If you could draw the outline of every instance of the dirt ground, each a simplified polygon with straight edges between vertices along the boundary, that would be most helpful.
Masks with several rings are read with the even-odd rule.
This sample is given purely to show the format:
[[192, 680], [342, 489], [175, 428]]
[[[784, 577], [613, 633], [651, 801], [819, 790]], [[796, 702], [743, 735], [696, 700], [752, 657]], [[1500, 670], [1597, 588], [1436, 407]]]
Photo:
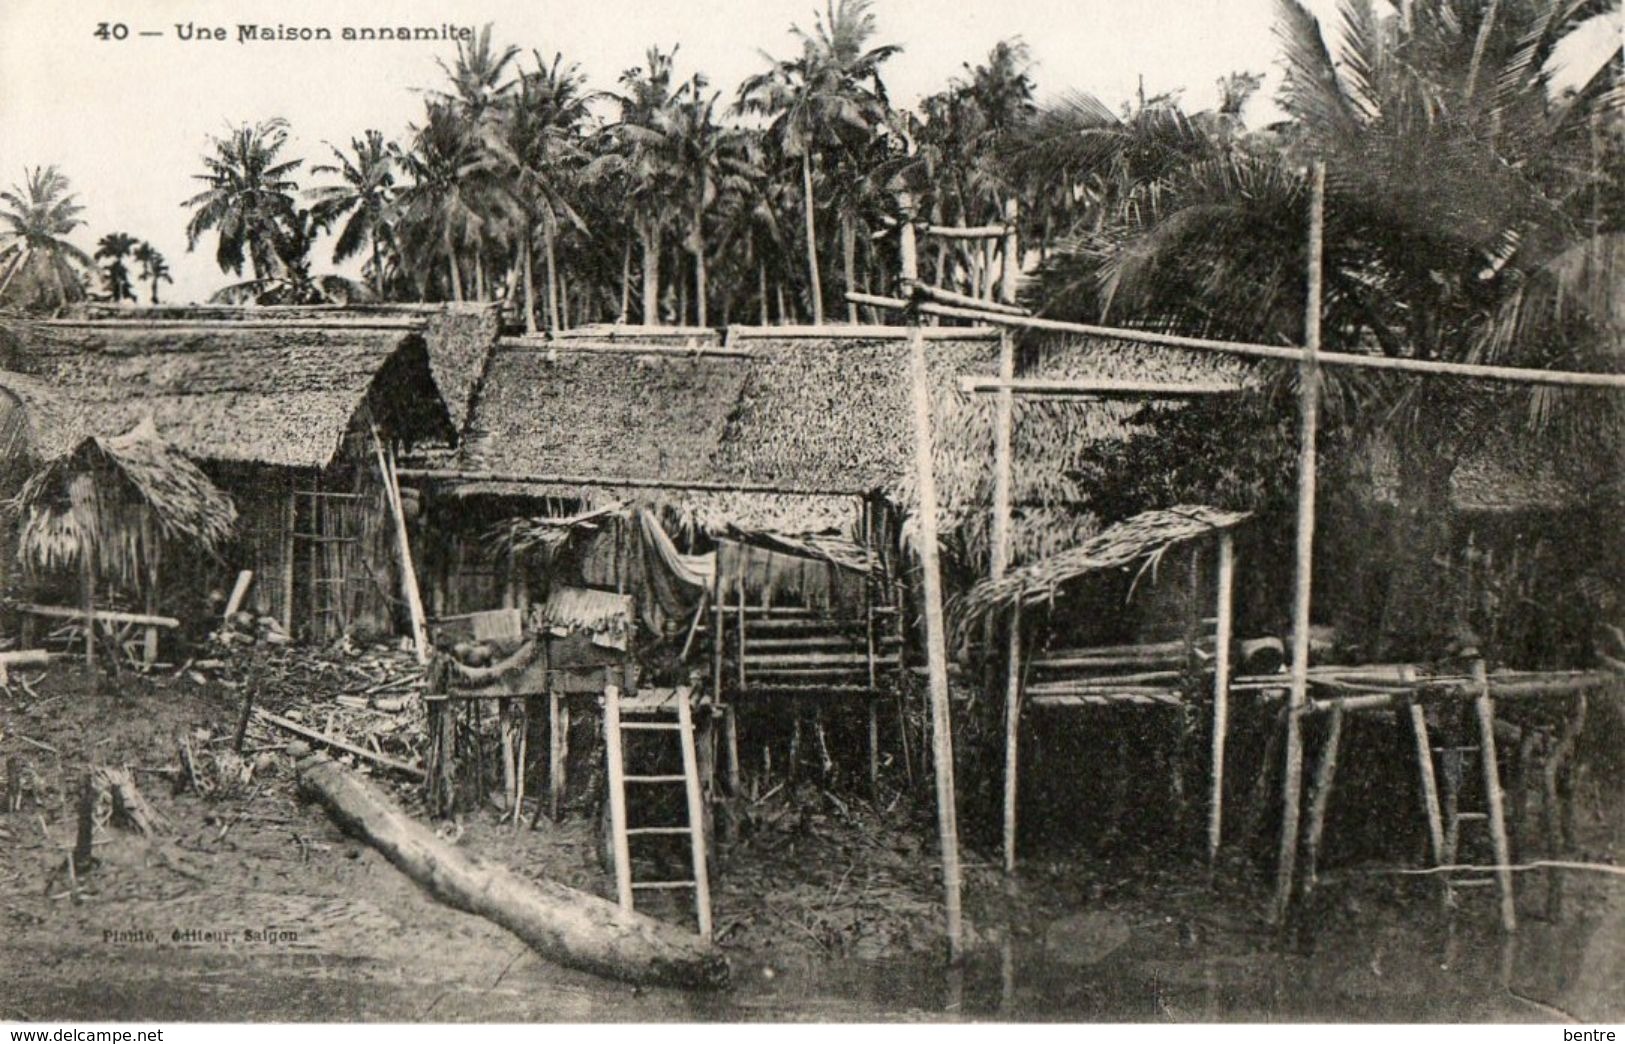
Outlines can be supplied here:
[[[630, 988], [546, 963], [500, 927], [443, 906], [297, 796], [285, 741], [257, 727], [234, 774], [201, 796], [178, 765], [177, 737], [190, 737], [201, 764], [230, 746], [241, 694], [186, 675], [91, 685], [74, 668], [58, 667], [0, 694], [0, 757], [15, 757], [22, 770], [21, 810], [0, 816], [0, 923], [7, 956], [0, 974], [0, 1019], [526, 1021], [1018, 1019], [1069, 1020], [1360, 1020], [1617, 1021], [1625, 1018], [1625, 889], [1617, 877], [1567, 874], [1562, 919], [1543, 920], [1544, 882], [1520, 882], [1524, 929], [1510, 938], [1496, 931], [1492, 900], [1479, 893], [1448, 913], [1426, 879], [1334, 872], [1285, 934], [1264, 924], [1265, 890], [1253, 869], [1235, 864], [1217, 874], [1151, 853], [1035, 859], [1007, 883], [991, 855], [967, 851], [967, 962], [945, 969], [930, 809], [893, 794], [875, 805], [808, 784], [757, 803], [739, 840], [723, 849], [713, 888], [717, 938], [734, 965], [734, 989], [710, 995]], [[583, 816], [516, 829], [492, 810], [440, 826], [447, 840], [526, 873], [607, 895], [595, 819]], [[96, 830], [94, 868], [74, 882], [59, 871], [74, 837], [76, 781], [88, 765], [128, 766], [146, 798], [171, 823], [169, 842], [157, 846], [111, 823]], [[1582, 821], [1588, 860], [1617, 862], [1625, 836], [1625, 808], [1613, 801]], [[410, 809], [420, 808], [411, 785], [374, 775]], [[676, 899], [647, 912], [681, 922], [689, 911]]]

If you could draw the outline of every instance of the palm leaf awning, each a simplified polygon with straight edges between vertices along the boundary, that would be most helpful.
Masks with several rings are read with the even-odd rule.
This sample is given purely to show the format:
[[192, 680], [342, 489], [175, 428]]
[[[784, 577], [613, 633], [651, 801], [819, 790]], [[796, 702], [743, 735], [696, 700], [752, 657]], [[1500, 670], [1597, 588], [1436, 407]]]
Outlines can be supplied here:
[[52, 461], [31, 476], [8, 506], [21, 520], [18, 553], [23, 562], [40, 569], [63, 568], [78, 562], [88, 543], [94, 550], [101, 573], [130, 581], [138, 577], [141, 564], [154, 561], [159, 541], [174, 541], [212, 555], [230, 538], [238, 514], [232, 502], [193, 462], [162, 439], [148, 419], [120, 436], [89, 436], [68, 453]]
[[1152, 565], [1172, 546], [1241, 524], [1251, 514], [1199, 505], [1185, 505], [1145, 512], [1108, 527], [1082, 543], [1012, 571], [998, 579], [984, 579], [955, 600], [949, 608], [961, 633], [990, 613], [1008, 610], [1016, 605], [1029, 606], [1052, 602], [1066, 584], [1105, 570], [1127, 567], [1143, 560]]

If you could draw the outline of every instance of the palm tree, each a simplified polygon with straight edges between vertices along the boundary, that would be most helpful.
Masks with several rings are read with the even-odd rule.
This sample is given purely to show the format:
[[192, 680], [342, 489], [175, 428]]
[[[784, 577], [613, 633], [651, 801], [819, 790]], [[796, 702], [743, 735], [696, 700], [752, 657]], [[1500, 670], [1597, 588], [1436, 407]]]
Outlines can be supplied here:
[[[1345, 0], [1339, 56], [1334, 60], [1316, 19], [1294, 0], [1280, 0], [1277, 24], [1288, 66], [1282, 101], [1291, 119], [1283, 150], [1273, 141], [1207, 137], [1199, 149], [1163, 148], [1186, 134], [1170, 119], [1156, 149], [1121, 149], [1099, 134], [1116, 174], [1167, 167], [1115, 194], [1117, 205], [1099, 214], [1099, 230], [1080, 235], [1046, 273], [1046, 290], [1078, 287], [1097, 312], [1127, 322], [1265, 341], [1295, 340], [1303, 304], [1304, 156], [1322, 157], [1328, 169], [1323, 337], [1327, 348], [1447, 361], [1514, 360], [1522, 365], [1617, 370], [1624, 340], [1612, 305], [1625, 207], [1608, 173], [1620, 167], [1620, 141], [1598, 136], [1599, 122], [1616, 115], [1622, 94], [1620, 51], [1574, 92], [1559, 95], [1550, 88], [1550, 56], [1567, 36], [1618, 2], [1457, 3], [1452, 0], [1413, 0], [1405, 16], [1380, 17], [1366, 0]], [[1358, 380], [1329, 378], [1326, 395], [1353, 438], [1380, 430], [1398, 441], [1401, 515], [1394, 531], [1393, 573], [1382, 625], [1394, 655], [1430, 655], [1451, 623], [1448, 581], [1433, 564], [1448, 554], [1449, 483], [1458, 459], [1501, 419], [1508, 401], [1455, 382]], [[1618, 447], [1620, 411], [1585, 397], [1608, 433], [1590, 444]], [[1561, 411], [1553, 394], [1529, 395], [1532, 420], [1550, 423]]]
[[130, 256], [138, 241], [127, 233], [115, 232], [106, 234], [99, 241], [94, 255], [95, 259], [109, 261], [102, 271], [111, 297], [115, 303], [124, 300], [136, 301], [136, 297], [131, 284], [128, 268], [123, 260]]
[[516, 80], [508, 78], [509, 68], [519, 57], [520, 49], [512, 44], [497, 50], [492, 41], [492, 23], [486, 23], [468, 42], [458, 41], [457, 56], [451, 67], [437, 58], [437, 63], [451, 82], [451, 90], [447, 92], [432, 92], [441, 103], [451, 105], [461, 116], [472, 124], [476, 124], [502, 107], [508, 96], [515, 88]]
[[313, 215], [322, 224], [331, 225], [347, 215], [334, 248], [333, 261], [336, 265], [357, 254], [365, 244], [370, 245], [371, 259], [368, 273], [377, 296], [384, 297], [382, 247], [390, 232], [387, 218], [395, 191], [394, 154], [380, 132], [368, 129], [363, 138], [352, 139], [349, 155], [329, 144], [336, 163], [312, 166], [312, 173], [338, 175], [342, 183], [309, 189]]
[[[459, 263], [459, 248], [478, 246], [492, 214], [499, 206], [500, 187], [492, 176], [492, 161], [480, 147], [472, 128], [447, 103], [427, 102], [424, 124], [412, 127], [411, 150], [394, 149], [394, 156], [407, 177], [387, 217], [400, 236], [403, 255], [415, 267], [421, 285], [430, 281], [431, 259], [438, 255], [446, 264], [448, 294], [455, 302], [465, 300], [462, 273]], [[476, 252], [474, 259], [476, 266], [482, 265]]]
[[192, 250], [203, 234], [213, 229], [218, 235], [216, 260], [221, 270], [241, 274], [246, 254], [256, 279], [264, 278], [274, 266], [276, 236], [295, 213], [294, 195], [299, 188], [291, 176], [304, 161], [297, 159], [283, 161], [278, 157], [287, 144], [288, 123], [279, 117], [252, 125], [242, 124], [223, 137], [210, 137], [213, 154], [202, 157], [207, 171], [193, 177], [207, 184], [209, 188], [181, 204], [195, 211], [187, 226], [188, 250]]
[[518, 246], [524, 283], [526, 330], [536, 331], [534, 279], [532, 273], [532, 224], [540, 221], [546, 270], [549, 329], [556, 334], [561, 327], [557, 245], [561, 221], [586, 232], [586, 224], [570, 201], [578, 169], [584, 158], [580, 135], [592, 97], [583, 91], [585, 79], [575, 64], [566, 65], [558, 53], [549, 65], [535, 52], [536, 70], [520, 74], [517, 87], [488, 131], [486, 144], [510, 178], [510, 191], [519, 203], [522, 217]]
[[664, 234], [678, 207], [679, 173], [669, 162], [659, 124], [673, 100], [675, 48], [668, 53], [652, 46], [646, 51], [646, 65], [626, 70], [619, 79], [623, 92], [615, 96], [620, 119], [605, 130], [605, 151], [588, 169], [592, 177], [622, 177], [629, 192], [628, 202], [641, 253], [643, 322], [659, 324], [660, 258]]
[[142, 242], [134, 250], [134, 259], [139, 263], [141, 280], [150, 284], [150, 304], [155, 305], [159, 304], [159, 282], [174, 283], [164, 255], [148, 242]]
[[58, 306], [85, 296], [79, 270], [93, 267], [93, 259], [64, 238], [84, 222], [78, 216], [83, 210], [67, 178], [53, 166], [25, 169], [24, 183], [0, 194], [6, 208], [0, 215], [5, 227], [0, 242], [0, 302], [4, 301], [19, 274], [27, 273], [22, 286], [31, 299], [23, 302], [26, 306], [46, 301], [53, 295]]
[[772, 116], [770, 132], [777, 137], [785, 154], [800, 160], [811, 309], [815, 325], [823, 322], [822, 282], [819, 274], [814, 186], [814, 155], [827, 147], [850, 144], [872, 136], [884, 123], [890, 106], [878, 71], [883, 63], [902, 49], [894, 44], [865, 49], [876, 29], [871, 0], [828, 0], [825, 12], [817, 17], [812, 33], [793, 26], [791, 32], [801, 42], [802, 52], [797, 58], [775, 61], [769, 70], [748, 79], [741, 85], [737, 106], [740, 111]]

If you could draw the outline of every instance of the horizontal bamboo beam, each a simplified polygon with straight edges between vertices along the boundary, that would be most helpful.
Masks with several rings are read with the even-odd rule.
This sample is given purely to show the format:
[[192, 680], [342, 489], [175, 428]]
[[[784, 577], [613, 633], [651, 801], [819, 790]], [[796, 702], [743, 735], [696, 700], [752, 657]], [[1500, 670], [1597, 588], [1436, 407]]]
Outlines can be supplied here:
[[918, 227], [922, 234], [951, 239], [978, 239], [1003, 238], [1012, 230], [1006, 225], [950, 226], [928, 224]]
[[749, 358], [754, 354], [747, 350], [711, 345], [696, 345], [690, 346], [665, 343], [643, 343], [627, 341], [550, 340], [542, 336], [512, 336], [500, 338], [497, 343], [499, 349], [565, 353], [651, 355], [667, 355], [679, 357], [695, 357]]
[[424, 328], [425, 320], [388, 318], [326, 318], [250, 319], [144, 319], [137, 313], [126, 319], [57, 319], [36, 321], [38, 325], [59, 328], [119, 329], [125, 330], [147, 328], [169, 332], [192, 330], [203, 332], [219, 332], [235, 330], [356, 329], [416, 330]]
[[[800, 337], [834, 339], [889, 339], [906, 340], [909, 335], [908, 327], [865, 324], [835, 325], [734, 326], [729, 328], [730, 340]], [[999, 330], [989, 327], [921, 328], [921, 335], [926, 340], [999, 339]], [[879, 307], [906, 307], [908, 302], [899, 299], [849, 292], [846, 299], [859, 304], [873, 304]]]
[[[98, 621], [110, 623], [124, 623], [173, 629], [180, 627], [180, 620], [171, 617], [131, 613], [107, 610], [95, 610], [94, 615]], [[39, 616], [77, 620], [84, 620], [85, 610], [20, 602], [17, 607], [19, 611]]]
[[404, 478], [428, 480], [475, 482], [498, 482], [539, 485], [582, 486], [773, 494], [799, 496], [867, 496], [867, 490], [785, 486], [767, 483], [741, 483], [717, 481], [622, 477], [572, 474], [545, 474], [441, 468], [400, 468], [397, 473]]
[[[1318, 364], [1401, 372], [1430, 376], [1450, 376], [1507, 383], [1625, 390], [1625, 374], [1529, 369], [1525, 368], [1319, 351], [1315, 353]], [[1162, 334], [1147, 331], [1099, 326], [1028, 317], [1002, 315], [979, 309], [968, 309], [927, 303], [918, 306], [919, 312], [940, 317], [978, 320], [986, 323], [1183, 348], [1211, 351], [1245, 357], [1300, 362], [1305, 358], [1305, 349]]]
[[1000, 314], [1018, 316], [1031, 316], [1030, 311], [1015, 305], [979, 298], [915, 281], [911, 281], [904, 284], [917, 300], [922, 298], [946, 305], [960, 305]]
[[1238, 393], [1241, 389], [1236, 385], [1219, 382], [1161, 382], [1098, 378], [1055, 379], [1049, 378], [1016, 378], [1005, 380], [1000, 378], [967, 376], [960, 379], [959, 389], [966, 394], [993, 394], [1008, 388], [1016, 395], [1074, 397], [1087, 399], [1152, 397], [1157, 398], [1189, 398]]

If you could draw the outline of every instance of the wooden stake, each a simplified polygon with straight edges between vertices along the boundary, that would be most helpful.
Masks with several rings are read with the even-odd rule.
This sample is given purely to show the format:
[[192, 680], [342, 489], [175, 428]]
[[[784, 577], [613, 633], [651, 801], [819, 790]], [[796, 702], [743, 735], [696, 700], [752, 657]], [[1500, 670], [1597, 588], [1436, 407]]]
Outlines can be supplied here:
[[81, 780], [77, 816], [77, 832], [75, 846], [70, 856], [70, 868], [76, 875], [89, 869], [93, 860], [94, 815], [97, 793], [92, 773], [86, 771]]
[[910, 341], [910, 365], [915, 427], [916, 489], [918, 498], [920, 553], [926, 621], [927, 664], [932, 714], [933, 750], [950, 962], [957, 964], [962, 957], [961, 886], [946, 648], [946, 636], [940, 568], [930, 388], [923, 337], [915, 326]]
[[1305, 318], [1305, 348], [1300, 365], [1298, 483], [1291, 681], [1286, 740], [1286, 761], [1283, 791], [1283, 819], [1278, 860], [1273, 919], [1276, 924], [1283, 922], [1291, 896], [1299, 833], [1303, 754], [1301, 716], [1307, 700], [1313, 540], [1315, 524], [1316, 466], [1319, 375], [1317, 357], [1320, 345], [1325, 181], [1325, 164], [1317, 159], [1311, 168], [1312, 192], [1308, 252], [1308, 283]]
[[1229, 682], [1233, 618], [1234, 541], [1232, 532], [1226, 531], [1219, 535], [1218, 554], [1216, 612], [1216, 652], [1214, 670], [1214, 703], [1212, 729], [1210, 815], [1208, 837], [1208, 853], [1210, 865], [1216, 864], [1222, 841], [1224, 789], [1225, 751], [1227, 741]]
[[1482, 659], [1475, 659], [1472, 666], [1473, 681], [1480, 687], [1480, 694], [1473, 700], [1479, 730], [1481, 762], [1489, 825], [1496, 867], [1495, 874], [1499, 893], [1501, 923], [1506, 932], [1516, 932], [1517, 924], [1513, 883], [1510, 869], [1511, 857], [1504, 813], [1504, 798], [1500, 780], [1495, 733], [1495, 704], [1490, 692], [1485, 664]]
[[1424, 709], [1420, 705], [1413, 703], [1409, 707], [1409, 716], [1416, 747], [1421, 795], [1431, 851], [1435, 866], [1445, 865], [1445, 845], [1439, 789], [1434, 765], [1430, 738]]

